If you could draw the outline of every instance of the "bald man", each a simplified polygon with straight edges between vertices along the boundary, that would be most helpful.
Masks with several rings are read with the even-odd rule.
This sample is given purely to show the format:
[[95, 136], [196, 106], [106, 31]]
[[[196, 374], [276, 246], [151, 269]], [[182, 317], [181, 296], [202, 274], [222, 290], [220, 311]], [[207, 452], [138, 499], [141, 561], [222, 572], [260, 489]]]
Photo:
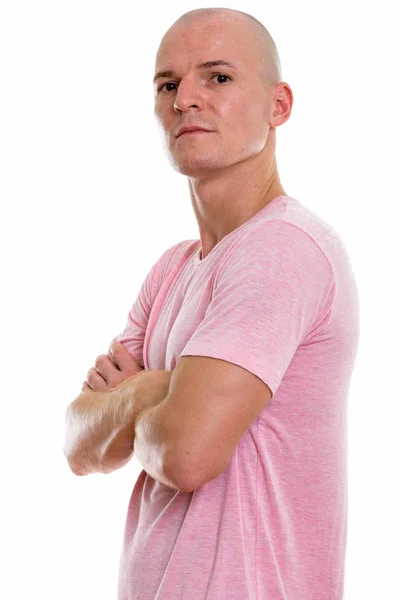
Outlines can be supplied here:
[[102, 355], [91, 370], [74, 411], [70, 411], [70, 464], [79, 475], [97, 471], [107, 473], [127, 463], [134, 453], [143, 467], [131, 494], [120, 562], [118, 600], [340, 600], [343, 596], [347, 524], [347, 399], [359, 339], [359, 309], [356, 283], [346, 250], [336, 231], [281, 187], [275, 155], [276, 129], [289, 119], [293, 103], [292, 89], [283, 81], [275, 43], [263, 25], [246, 13], [229, 9], [197, 9], [180, 17], [163, 36], [157, 53], [154, 78], [155, 114], [171, 164], [188, 179], [190, 197], [199, 228], [199, 239], [182, 241], [167, 249], [150, 270], [129, 313], [124, 331], [116, 338], [115, 357]]

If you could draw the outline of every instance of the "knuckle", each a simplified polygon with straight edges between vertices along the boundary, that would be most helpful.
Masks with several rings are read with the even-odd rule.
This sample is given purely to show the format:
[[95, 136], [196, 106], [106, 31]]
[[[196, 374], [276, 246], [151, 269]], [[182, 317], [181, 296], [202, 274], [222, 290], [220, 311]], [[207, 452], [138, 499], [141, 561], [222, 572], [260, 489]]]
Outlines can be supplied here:
[[108, 386], [114, 388], [118, 386], [121, 383], [122, 379], [116, 374], [108, 378]]
[[95, 362], [95, 366], [101, 366], [101, 364], [103, 361], [105, 357], [105, 355], [103, 354], [98, 356], [97, 355]]
[[91, 369], [88, 373], [87, 378], [88, 383], [92, 386], [94, 385], [97, 380], [97, 373], [95, 369]]

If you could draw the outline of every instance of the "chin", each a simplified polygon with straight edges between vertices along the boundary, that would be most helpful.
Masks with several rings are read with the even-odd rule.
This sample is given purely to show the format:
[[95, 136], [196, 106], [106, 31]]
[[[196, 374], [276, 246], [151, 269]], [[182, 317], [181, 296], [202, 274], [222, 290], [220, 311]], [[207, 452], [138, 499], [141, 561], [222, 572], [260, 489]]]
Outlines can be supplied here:
[[218, 160], [215, 156], [202, 156], [196, 157], [192, 155], [185, 158], [181, 156], [179, 157], [170, 155], [169, 159], [175, 171], [186, 176], [196, 176], [206, 174], [211, 171], [228, 166], [230, 163], [227, 161]]

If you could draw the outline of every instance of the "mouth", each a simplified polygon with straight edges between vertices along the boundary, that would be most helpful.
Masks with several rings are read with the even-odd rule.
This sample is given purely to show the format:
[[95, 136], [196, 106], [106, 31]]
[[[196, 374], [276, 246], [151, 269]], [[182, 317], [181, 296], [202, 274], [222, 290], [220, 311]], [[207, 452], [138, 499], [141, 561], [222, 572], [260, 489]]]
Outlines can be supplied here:
[[177, 137], [180, 138], [184, 136], [192, 136], [198, 134], [202, 134], [211, 133], [210, 131], [200, 130], [196, 130], [192, 131], [186, 131]]

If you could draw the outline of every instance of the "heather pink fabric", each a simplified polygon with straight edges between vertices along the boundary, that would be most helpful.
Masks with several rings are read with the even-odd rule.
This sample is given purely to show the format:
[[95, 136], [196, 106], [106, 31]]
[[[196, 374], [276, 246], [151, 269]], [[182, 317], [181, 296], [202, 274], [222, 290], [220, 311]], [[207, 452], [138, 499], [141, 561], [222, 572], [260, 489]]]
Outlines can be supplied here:
[[346, 250], [337, 232], [293, 197], [279, 196], [219, 242], [202, 261], [200, 239], [183, 241], [169, 248], [151, 268], [130, 311], [124, 332], [111, 341], [122, 341], [144, 368], [174, 370], [180, 356], [195, 355], [223, 359], [246, 369], [269, 385], [274, 396], [240, 441], [225, 472], [191, 493], [179, 492], [156, 481], [142, 469], [130, 499], [120, 561], [118, 600], [341, 600], [343, 595], [347, 529], [347, 416], [349, 388], [359, 340], [359, 304], [357, 286]]

